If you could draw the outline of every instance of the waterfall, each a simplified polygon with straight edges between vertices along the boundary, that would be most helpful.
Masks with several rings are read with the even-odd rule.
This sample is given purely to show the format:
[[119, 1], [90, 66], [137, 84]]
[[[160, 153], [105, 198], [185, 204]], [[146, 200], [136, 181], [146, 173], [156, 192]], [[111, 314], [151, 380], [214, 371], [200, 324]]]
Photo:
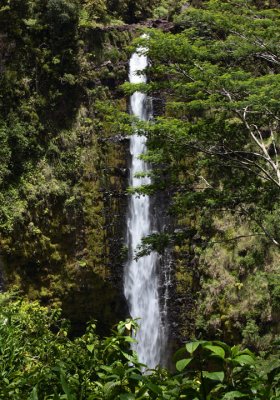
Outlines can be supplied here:
[[[138, 352], [140, 362], [146, 364], [149, 368], [153, 368], [160, 363], [163, 344], [163, 336], [164, 331], [161, 320], [160, 307], [158, 291], [159, 280], [157, 274], [158, 256], [154, 251], [149, 255], [142, 257], [136, 261], [134, 258], [137, 247], [141, 242], [142, 238], [152, 233], [151, 223], [150, 206], [150, 201], [149, 196], [145, 196], [131, 195], [129, 202], [127, 220], [127, 231], [128, 261], [125, 269], [124, 284], [124, 293], [129, 305], [130, 313], [133, 318], [140, 318], [138, 322], [140, 327], [136, 337], [138, 343], [134, 345], [134, 349]], [[138, 136], [136, 131], [130, 140], [131, 165], [130, 172], [130, 186], [133, 187], [150, 183], [150, 177], [145, 177], [137, 178], [134, 174], [145, 171], [149, 171], [149, 167], [143, 160], [139, 159], [139, 155], [144, 153], [146, 149], [146, 138], [143, 136]], [[129, 79], [131, 83], [142, 83], [146, 82], [146, 76], [143, 74], [137, 74], [137, 71], [143, 71], [147, 65], [147, 56], [134, 53], [130, 60], [130, 68]], [[147, 96], [140, 92], [135, 92], [130, 99], [130, 112], [141, 120], [148, 120], [147, 105]], [[140, 51], [145, 49], [137, 49]]]

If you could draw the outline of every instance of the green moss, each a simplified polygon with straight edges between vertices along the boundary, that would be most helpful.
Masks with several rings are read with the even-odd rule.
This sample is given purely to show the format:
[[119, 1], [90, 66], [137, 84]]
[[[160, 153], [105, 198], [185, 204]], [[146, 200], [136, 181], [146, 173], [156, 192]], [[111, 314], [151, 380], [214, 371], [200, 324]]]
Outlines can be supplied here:
[[176, 289], [178, 294], [183, 294], [191, 288], [193, 283], [193, 278], [192, 273], [188, 270], [186, 270], [185, 266], [181, 264], [182, 265], [177, 264], [176, 271], [175, 275], [177, 284]]
[[[114, 124], [116, 120], [115, 115], [105, 121], [99, 107], [103, 106], [108, 113], [126, 109], [126, 99], [113, 100], [117, 85], [126, 79], [127, 45], [131, 38], [131, 33], [117, 30], [105, 31], [79, 27], [80, 31], [67, 36], [65, 43], [56, 42], [56, 52], [52, 54], [53, 47], [49, 48], [49, 38], [37, 40], [31, 31], [23, 34], [23, 41], [27, 37], [33, 39], [25, 45], [32, 47], [31, 54], [42, 72], [42, 80], [36, 82], [32, 62], [26, 57], [9, 58], [11, 65], [6, 65], [5, 91], [7, 104], [3, 105], [0, 99], [0, 123], [8, 102], [16, 111], [7, 119], [19, 158], [16, 181], [8, 181], [0, 194], [0, 239], [5, 285], [9, 287], [17, 287], [33, 299], [39, 298], [46, 304], [55, 303], [63, 306], [65, 313], [69, 311], [68, 303], [70, 295], [78, 296], [80, 306], [88, 306], [84, 318], [102, 318], [101, 310], [106, 308], [104, 325], [108, 326], [122, 317], [125, 307], [119, 286], [114, 287], [110, 284], [117, 269], [113, 267], [124, 257], [121, 253], [122, 222], [120, 216], [125, 205], [118, 196], [114, 197], [110, 193], [122, 193], [127, 179], [116, 171], [125, 169], [126, 152], [124, 144], [107, 141], [113, 135], [121, 132]], [[89, 280], [90, 286], [86, 292], [91, 302], [81, 295]], [[72, 51], [70, 60], [63, 49], [64, 44]], [[15, 45], [19, 55], [23, 55], [20, 43], [16, 40]], [[114, 71], [107, 63], [109, 57], [114, 61]], [[80, 313], [77, 306], [73, 311], [73, 316]], [[111, 237], [117, 237], [117, 244], [112, 244]]]

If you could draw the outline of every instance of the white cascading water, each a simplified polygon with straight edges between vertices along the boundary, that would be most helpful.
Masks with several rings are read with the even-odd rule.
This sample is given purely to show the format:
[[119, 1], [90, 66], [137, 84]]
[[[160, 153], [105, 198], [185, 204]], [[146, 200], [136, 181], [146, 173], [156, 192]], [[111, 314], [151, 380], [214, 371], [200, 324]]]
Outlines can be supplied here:
[[[126, 267], [124, 279], [124, 291], [129, 307], [132, 318], [140, 318], [138, 322], [140, 326], [136, 336], [137, 342], [134, 347], [138, 354], [140, 362], [146, 364], [149, 368], [153, 368], [160, 363], [163, 339], [163, 329], [161, 321], [158, 288], [158, 279], [156, 271], [158, 256], [153, 252], [149, 255], [140, 258], [136, 261], [134, 258], [137, 247], [141, 243], [141, 239], [151, 233], [150, 202], [149, 196], [144, 196], [132, 195], [129, 202], [129, 209], [127, 219], [127, 227], [128, 261]], [[150, 183], [150, 178], [146, 177], [136, 178], [135, 174], [148, 170], [148, 165], [143, 160], [139, 159], [139, 155], [143, 154], [146, 149], [146, 138], [135, 133], [130, 140], [131, 165], [130, 174], [130, 186], [134, 187]], [[136, 73], [145, 69], [148, 61], [146, 55], [134, 53], [130, 60], [130, 68], [129, 79], [131, 83], [142, 83], [146, 82], [146, 75]], [[141, 120], [147, 120], [147, 96], [140, 92], [135, 92], [130, 99], [131, 114], [135, 115]]]

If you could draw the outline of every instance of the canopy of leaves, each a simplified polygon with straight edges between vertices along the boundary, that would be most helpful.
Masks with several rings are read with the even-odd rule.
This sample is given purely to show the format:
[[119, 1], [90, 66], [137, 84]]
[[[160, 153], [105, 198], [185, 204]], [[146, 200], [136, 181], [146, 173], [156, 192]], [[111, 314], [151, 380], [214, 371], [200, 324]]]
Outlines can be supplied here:
[[[262, 223], [260, 215], [278, 213], [280, 181], [279, 156], [280, 147], [279, 134], [279, 86], [280, 66], [279, 41], [280, 22], [278, 10], [260, 10], [254, 7], [254, 3], [238, 1], [220, 2], [212, 0], [205, 3], [203, 8], [199, 9], [189, 7], [176, 18], [180, 33], [174, 34], [157, 31], [149, 31], [149, 38], [140, 40], [144, 47], [148, 49], [151, 65], [148, 70], [150, 80], [145, 90], [149, 93], [158, 93], [164, 100], [164, 117], [156, 118], [153, 123], [143, 127], [147, 132], [150, 152], [147, 156], [147, 160], [160, 156], [170, 178], [165, 180], [165, 187], [173, 193], [173, 210], [179, 215], [184, 215], [188, 207], [198, 211], [225, 208], [240, 212], [253, 222], [252, 229], [263, 234], [271, 243], [279, 245], [279, 237], [272, 232], [268, 225]], [[133, 91], [133, 86], [125, 85], [124, 90]]]

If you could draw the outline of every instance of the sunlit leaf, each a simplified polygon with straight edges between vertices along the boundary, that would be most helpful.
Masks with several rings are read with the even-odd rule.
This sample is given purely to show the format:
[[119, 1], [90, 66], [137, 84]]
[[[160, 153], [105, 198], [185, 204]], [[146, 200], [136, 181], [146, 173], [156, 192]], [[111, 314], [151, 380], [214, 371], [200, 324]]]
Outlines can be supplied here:
[[240, 355], [234, 358], [234, 361], [240, 364], [241, 365], [242, 365], [246, 364], [251, 365], [255, 363], [255, 361], [253, 357], [247, 354], [243, 354], [241, 355]]
[[191, 354], [198, 348], [201, 342], [199, 341], [195, 341], [197, 342], [190, 342], [185, 345], [186, 346], [186, 350]]
[[132, 323], [130, 322], [125, 324], [125, 328], [129, 331], [130, 331], [132, 327]]
[[132, 394], [130, 393], [126, 393], [124, 394], [120, 394], [119, 397], [120, 400], [134, 400], [135, 398], [136, 397]]
[[203, 371], [203, 377], [214, 381], [218, 381], [222, 382], [224, 379], [224, 373], [223, 371], [213, 372]]
[[186, 366], [192, 361], [192, 358], [187, 358], [189, 359], [185, 359], [179, 360], [176, 364], [176, 368], [179, 372], [183, 371]]
[[219, 346], [218, 346], [207, 345], [203, 347], [209, 350], [217, 356], [223, 359], [225, 358], [225, 352], [223, 348]]
[[234, 400], [234, 399], [247, 397], [249, 396], [238, 391], [232, 391], [227, 393], [223, 396], [222, 400]]
[[90, 353], [92, 353], [94, 349], [94, 345], [92, 343], [91, 345], [87, 345], [87, 348]]

